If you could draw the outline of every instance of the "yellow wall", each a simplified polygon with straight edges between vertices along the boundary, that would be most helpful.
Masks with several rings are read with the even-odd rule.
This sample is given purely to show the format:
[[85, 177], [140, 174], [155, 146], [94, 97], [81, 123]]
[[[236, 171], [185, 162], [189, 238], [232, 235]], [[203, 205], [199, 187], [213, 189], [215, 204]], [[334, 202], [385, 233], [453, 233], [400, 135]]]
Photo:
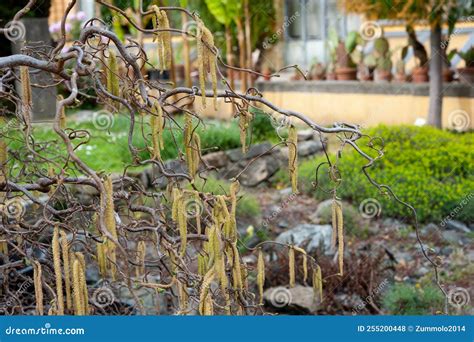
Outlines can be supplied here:
[[[306, 115], [319, 124], [330, 125], [336, 122], [343, 122], [357, 124], [367, 127], [382, 123], [390, 125], [405, 124], [414, 124], [416, 120], [421, 118], [426, 120], [429, 106], [429, 98], [425, 96], [374, 94], [358, 94], [291, 92], [263, 92], [264, 98], [281, 108], [297, 111]], [[460, 97], [444, 97], [443, 104], [443, 127], [452, 128], [452, 120], [454, 115], [468, 117], [468, 127], [474, 130], [474, 98]], [[218, 111], [214, 111], [211, 100], [206, 109], [199, 108], [200, 101], [196, 102], [198, 113], [208, 117], [223, 119], [230, 119], [232, 115], [232, 107], [220, 100], [218, 104]]]

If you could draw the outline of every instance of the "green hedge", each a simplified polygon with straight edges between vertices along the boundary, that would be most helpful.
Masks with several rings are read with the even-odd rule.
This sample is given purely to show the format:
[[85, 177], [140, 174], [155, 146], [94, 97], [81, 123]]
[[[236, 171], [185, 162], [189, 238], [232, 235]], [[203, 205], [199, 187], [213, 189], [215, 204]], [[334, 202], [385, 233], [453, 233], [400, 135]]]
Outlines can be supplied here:
[[[471, 197], [474, 190], [474, 133], [462, 134], [440, 130], [430, 127], [400, 126], [391, 127], [379, 126], [366, 131], [371, 136], [383, 137], [385, 144], [385, 155], [368, 171], [372, 178], [381, 183], [389, 185], [400, 199], [411, 204], [416, 208], [420, 221], [430, 221], [438, 223], [453, 212], [457, 212], [454, 218], [466, 222], [474, 222], [474, 201], [465, 200]], [[361, 169], [367, 161], [348, 146], [343, 151], [339, 165], [340, 172], [343, 180], [337, 194], [344, 199], [352, 200], [356, 207], [365, 199], [374, 198], [380, 202], [383, 216], [394, 217], [402, 219], [410, 216], [410, 212], [402, 205], [387, 196], [382, 195], [367, 179]], [[303, 162], [300, 167], [299, 174], [302, 191], [313, 192], [319, 198], [329, 198], [321, 191], [315, 191], [310, 184], [314, 181], [315, 167], [324, 159], [318, 159]], [[331, 187], [330, 181], [323, 174], [327, 169], [320, 170], [320, 185], [324, 188]], [[365, 152], [375, 157], [374, 151], [366, 147], [368, 138], [359, 144]], [[281, 173], [280, 180], [287, 181], [286, 173]]]

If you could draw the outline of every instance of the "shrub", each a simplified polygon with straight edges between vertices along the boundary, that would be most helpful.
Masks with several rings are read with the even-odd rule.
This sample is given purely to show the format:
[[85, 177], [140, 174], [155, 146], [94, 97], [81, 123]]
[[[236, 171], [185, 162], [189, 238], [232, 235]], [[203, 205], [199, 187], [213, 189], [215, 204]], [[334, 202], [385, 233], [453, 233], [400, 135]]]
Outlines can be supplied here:
[[[474, 201], [466, 201], [474, 186], [474, 133], [459, 134], [428, 127], [397, 126], [395, 127], [379, 126], [368, 130], [367, 135], [384, 137], [385, 144], [384, 156], [367, 171], [371, 177], [379, 183], [389, 185], [400, 199], [412, 205], [416, 208], [420, 221], [430, 221], [439, 222], [452, 213], [456, 213], [455, 219], [471, 223], [474, 219]], [[365, 199], [374, 198], [380, 202], [383, 215], [404, 219], [412, 215], [404, 206], [387, 196], [382, 196], [360, 170], [366, 161], [349, 147], [344, 150], [338, 165], [343, 179], [337, 194], [344, 199], [351, 199], [356, 207]], [[321, 157], [303, 162], [299, 169], [300, 182], [302, 191], [313, 192], [319, 198], [329, 197], [322, 191], [315, 191], [311, 184], [315, 179], [315, 167], [325, 159]], [[332, 186], [324, 171], [328, 169], [323, 166], [319, 175], [319, 185], [326, 189]], [[286, 175], [282, 172], [276, 178], [287, 183]], [[365, 146], [364, 151], [373, 156], [375, 152]]]
[[397, 283], [390, 288], [385, 294], [383, 298], [383, 307], [389, 314], [396, 315], [419, 315], [434, 314], [442, 308], [444, 298], [440, 290], [432, 285], [427, 285], [422, 287], [418, 284], [414, 286], [409, 284]]

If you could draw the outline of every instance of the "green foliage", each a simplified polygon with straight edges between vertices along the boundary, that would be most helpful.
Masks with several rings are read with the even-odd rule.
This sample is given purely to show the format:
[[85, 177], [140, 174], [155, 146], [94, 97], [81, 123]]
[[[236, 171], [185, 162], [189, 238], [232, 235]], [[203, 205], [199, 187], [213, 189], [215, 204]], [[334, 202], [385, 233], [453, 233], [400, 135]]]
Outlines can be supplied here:
[[254, 117], [251, 123], [252, 137], [254, 142], [257, 141], [264, 141], [268, 140], [274, 142], [279, 141], [278, 136], [272, 124], [272, 118], [267, 114], [266, 114], [261, 110], [252, 108], [251, 112], [254, 116]]
[[[343, 207], [343, 212], [344, 230], [348, 235], [353, 236], [360, 238], [368, 238], [368, 228], [367, 223], [363, 222], [362, 218], [357, 209], [351, 205], [344, 203], [342, 209]], [[320, 214], [318, 218], [320, 219], [319, 224], [331, 224], [332, 220], [332, 206], [328, 205], [319, 210]]]
[[[369, 175], [379, 183], [389, 185], [400, 199], [414, 206], [420, 221], [439, 222], [452, 213], [455, 213], [454, 219], [472, 223], [474, 219], [474, 201], [465, 201], [474, 188], [474, 133], [461, 134], [440, 130], [430, 127], [398, 126], [393, 127], [379, 126], [365, 132], [373, 137], [381, 137], [385, 140], [384, 156], [368, 169]], [[365, 199], [374, 198], [380, 202], [383, 216], [403, 219], [412, 217], [411, 212], [392, 198], [381, 194], [367, 179], [362, 171], [362, 167], [366, 164], [366, 160], [349, 147], [344, 149], [338, 167], [342, 176], [342, 182], [338, 190], [338, 197], [351, 200], [356, 207]], [[302, 191], [314, 193], [318, 198], [328, 198], [329, 195], [320, 190], [316, 191], [312, 186], [315, 179], [315, 171], [318, 164], [325, 160], [321, 157], [303, 162], [299, 168], [299, 176]], [[334, 186], [327, 176], [327, 165], [320, 168], [319, 188], [330, 189]], [[362, 150], [375, 158], [376, 152], [360, 143]], [[286, 174], [282, 172], [277, 175], [277, 181], [288, 182]]]
[[442, 308], [444, 298], [440, 290], [432, 285], [427, 285], [422, 287], [418, 285], [417, 286], [401, 283], [397, 283], [390, 288], [384, 295], [383, 300], [383, 307], [389, 314], [396, 315], [419, 315], [434, 314]]
[[[252, 195], [241, 190], [238, 195], [239, 199], [238, 199], [236, 212], [237, 216], [253, 217], [257, 216], [261, 214], [261, 208], [257, 198]], [[224, 180], [220, 180], [210, 177], [205, 180], [199, 179], [195, 181], [195, 184], [198, 189], [203, 192], [212, 193], [216, 195], [222, 195], [230, 193], [230, 183]]]

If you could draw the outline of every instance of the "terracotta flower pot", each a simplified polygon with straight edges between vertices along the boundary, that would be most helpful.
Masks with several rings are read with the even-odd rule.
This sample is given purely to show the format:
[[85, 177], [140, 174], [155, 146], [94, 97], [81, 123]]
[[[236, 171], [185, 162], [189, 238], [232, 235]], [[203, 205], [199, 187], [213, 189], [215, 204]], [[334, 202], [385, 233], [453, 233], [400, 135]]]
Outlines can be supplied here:
[[465, 83], [470, 84], [474, 83], [474, 67], [464, 67], [466, 68], [461, 68], [457, 69], [459, 74], [459, 79], [461, 83]]
[[424, 83], [429, 81], [429, 76], [428, 71], [430, 70], [426, 67], [417, 67], [412, 70], [412, 77], [413, 83]]
[[326, 75], [326, 80], [336, 80], [336, 73], [332, 72], [328, 72]]
[[406, 74], [396, 73], [394, 76], [394, 81], [400, 83], [409, 82], [408, 78]]
[[336, 71], [336, 79], [339, 80], [357, 80], [357, 70], [356, 68], [344, 67], [342, 68], [336, 68], [335, 73]]
[[382, 70], [376, 70], [375, 72], [375, 76], [374, 81], [377, 82], [390, 82], [392, 78], [392, 75], [390, 71]]
[[451, 69], [445, 68], [443, 68], [442, 73], [443, 82], [447, 83], [452, 82], [454, 73]]

